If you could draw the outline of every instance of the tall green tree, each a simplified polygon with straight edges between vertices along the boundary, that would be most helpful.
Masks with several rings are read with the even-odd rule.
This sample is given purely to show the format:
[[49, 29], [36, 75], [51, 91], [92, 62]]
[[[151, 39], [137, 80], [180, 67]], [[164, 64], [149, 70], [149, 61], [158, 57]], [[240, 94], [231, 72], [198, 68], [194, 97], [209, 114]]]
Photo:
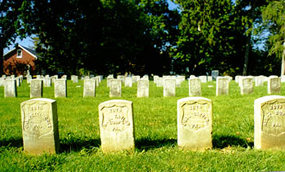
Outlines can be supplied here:
[[262, 13], [262, 17], [265, 25], [266, 25], [266, 30], [267, 28], [270, 33], [269, 38], [269, 55], [273, 55], [273, 54], [277, 56], [277, 58], [282, 59], [281, 74], [281, 75], [285, 75], [285, 1], [283, 0], [279, 1], [273, 0], [274, 1], [269, 1], [269, 4], [263, 9]]

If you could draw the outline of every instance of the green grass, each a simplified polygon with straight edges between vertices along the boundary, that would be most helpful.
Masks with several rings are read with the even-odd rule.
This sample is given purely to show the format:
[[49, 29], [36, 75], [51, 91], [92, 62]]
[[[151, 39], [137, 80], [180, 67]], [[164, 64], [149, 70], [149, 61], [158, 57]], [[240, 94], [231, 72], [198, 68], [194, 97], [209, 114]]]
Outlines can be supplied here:
[[[98, 105], [102, 102], [109, 100], [109, 91], [104, 80], [97, 89], [95, 98], [83, 98], [83, 84], [81, 80], [77, 85], [68, 80], [68, 98], [54, 98], [53, 87], [44, 88], [44, 97], [57, 100], [60, 141], [60, 153], [56, 155], [31, 156], [23, 154], [23, 149], [20, 110], [20, 103], [29, 99], [29, 88], [25, 81], [22, 86], [18, 87], [18, 98], [4, 98], [3, 87], [0, 87], [0, 171], [31, 171], [36, 170], [55, 171], [268, 171], [285, 170], [285, 151], [261, 151], [253, 149], [254, 121], [254, 100], [267, 94], [266, 85], [254, 88], [254, 94], [241, 96], [239, 87], [233, 80], [230, 84], [230, 95], [215, 97], [215, 82], [202, 83], [202, 96], [211, 99], [213, 103], [213, 149], [202, 152], [183, 151], [177, 148], [177, 115], [176, 108], [178, 99], [188, 97], [188, 85], [186, 81], [176, 91], [176, 97], [163, 98], [163, 89], [155, 86], [153, 82], [150, 82], [150, 98], [136, 98], [136, 84], [131, 88], [122, 88], [122, 99], [133, 101], [135, 128], [135, 140], [136, 148], [134, 153], [127, 153], [103, 154], [100, 148], [100, 141], [98, 111]], [[282, 89], [281, 95], [285, 95], [285, 89]]]

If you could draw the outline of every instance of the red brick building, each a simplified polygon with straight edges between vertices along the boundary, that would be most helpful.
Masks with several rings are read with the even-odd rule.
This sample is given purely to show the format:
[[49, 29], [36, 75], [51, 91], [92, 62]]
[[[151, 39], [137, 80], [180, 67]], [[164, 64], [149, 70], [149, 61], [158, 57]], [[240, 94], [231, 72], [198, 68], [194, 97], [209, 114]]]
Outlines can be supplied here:
[[17, 45], [16, 47], [4, 55], [3, 70], [4, 74], [9, 75], [17, 75], [15, 76], [22, 75], [26, 75], [28, 70], [29, 70], [30, 74], [34, 74], [36, 69], [35, 62], [37, 59], [38, 58], [35, 52], [35, 51], [20, 45]]

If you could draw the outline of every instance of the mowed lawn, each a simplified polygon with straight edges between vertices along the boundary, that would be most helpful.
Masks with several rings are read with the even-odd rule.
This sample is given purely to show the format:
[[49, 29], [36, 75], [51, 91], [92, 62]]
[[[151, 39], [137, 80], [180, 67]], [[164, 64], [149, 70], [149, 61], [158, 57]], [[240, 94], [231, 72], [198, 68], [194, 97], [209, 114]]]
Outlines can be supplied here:
[[[60, 143], [60, 153], [55, 155], [30, 156], [23, 153], [20, 107], [20, 103], [29, 99], [29, 88], [25, 80], [18, 90], [18, 98], [4, 98], [4, 88], [0, 86], [0, 171], [30, 171], [34, 170], [59, 171], [270, 171], [285, 170], [285, 151], [261, 151], [253, 149], [254, 131], [254, 100], [267, 95], [267, 87], [265, 82], [263, 87], [254, 87], [254, 94], [241, 96], [237, 82], [231, 81], [230, 86], [230, 95], [215, 97], [216, 82], [202, 83], [202, 96], [213, 100], [213, 149], [202, 152], [180, 150], [177, 145], [177, 100], [188, 96], [188, 82], [184, 81], [180, 88], [176, 88], [176, 97], [163, 97], [163, 88], [155, 86], [152, 80], [150, 84], [150, 98], [136, 98], [136, 84], [131, 88], [122, 87], [122, 97], [117, 99], [133, 101], [135, 129], [135, 144], [136, 148], [134, 153], [124, 152], [104, 155], [100, 149], [100, 137], [98, 113], [98, 105], [102, 102], [116, 98], [109, 98], [109, 90], [106, 85], [106, 80], [103, 80], [100, 86], [96, 88], [96, 98], [83, 98], [83, 80], [75, 84], [68, 80], [68, 98], [54, 98], [54, 87], [44, 88], [44, 97], [57, 100]], [[285, 85], [282, 84], [281, 95], [285, 95]]]

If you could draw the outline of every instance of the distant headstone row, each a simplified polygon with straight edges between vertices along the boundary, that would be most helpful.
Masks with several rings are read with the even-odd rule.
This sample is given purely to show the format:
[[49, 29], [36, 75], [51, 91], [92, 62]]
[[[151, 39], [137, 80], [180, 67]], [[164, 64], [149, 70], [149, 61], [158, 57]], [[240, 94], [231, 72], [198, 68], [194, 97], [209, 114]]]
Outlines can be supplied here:
[[[121, 97], [122, 83], [124, 83], [125, 87], [132, 87], [134, 82], [138, 83], [137, 84], [137, 97], [149, 97], [149, 79], [147, 75], [141, 78], [138, 76], [126, 77], [122, 75], [117, 76], [116, 80], [111, 74], [107, 78], [107, 87], [110, 87], [109, 97]], [[42, 97], [43, 93], [43, 87], [49, 87], [54, 83], [54, 91], [55, 97], [67, 97], [67, 82], [66, 80], [67, 76], [62, 76], [59, 80], [57, 76], [51, 76], [53, 77], [37, 75], [37, 79], [33, 79], [29, 76], [27, 76], [27, 82], [30, 83], [30, 98], [38, 97]], [[282, 78], [275, 76], [266, 77], [262, 76], [253, 77], [251, 76], [236, 76], [235, 79], [239, 86], [241, 95], [245, 95], [250, 94], [254, 92], [254, 82], [256, 86], [260, 86], [267, 82], [268, 94], [279, 94], [281, 90], [281, 84]], [[161, 77], [154, 75], [154, 82], [157, 87], [163, 87], [163, 96], [167, 97], [176, 96], [176, 87], [180, 87], [181, 83], [185, 81], [185, 76], [165, 76]], [[23, 77], [11, 77], [7, 78], [1, 76], [0, 85], [4, 85], [4, 97], [17, 97], [17, 87], [20, 86], [23, 80]], [[193, 75], [191, 75], [188, 82], [189, 88], [189, 96], [202, 96], [201, 84], [208, 81], [212, 81], [212, 76], [202, 76], [196, 77]], [[102, 76], [91, 77], [87, 76], [81, 79], [84, 79], [84, 86], [83, 97], [96, 97], [96, 87], [98, 87], [103, 78]], [[216, 96], [229, 94], [230, 82], [233, 77], [225, 76], [226, 77], [216, 76]], [[78, 83], [78, 76], [72, 75], [71, 79], [74, 83]]]
[[[59, 149], [59, 140], [57, 112], [57, 108], [56, 101], [50, 99], [41, 98], [37, 99], [32, 99], [21, 103], [22, 125], [24, 147], [24, 151], [29, 154], [57, 153]], [[178, 127], [177, 140], [178, 146], [183, 149], [196, 150], [204, 150], [212, 148], [212, 133], [213, 115], [212, 100], [201, 97], [187, 97], [177, 101], [177, 129]], [[123, 100], [111, 100], [99, 104], [99, 119], [101, 146], [103, 152], [133, 151], [135, 147], [134, 118], [132, 101]], [[285, 149], [285, 96], [266, 96], [255, 100], [254, 107], [254, 145], [256, 149]]]

